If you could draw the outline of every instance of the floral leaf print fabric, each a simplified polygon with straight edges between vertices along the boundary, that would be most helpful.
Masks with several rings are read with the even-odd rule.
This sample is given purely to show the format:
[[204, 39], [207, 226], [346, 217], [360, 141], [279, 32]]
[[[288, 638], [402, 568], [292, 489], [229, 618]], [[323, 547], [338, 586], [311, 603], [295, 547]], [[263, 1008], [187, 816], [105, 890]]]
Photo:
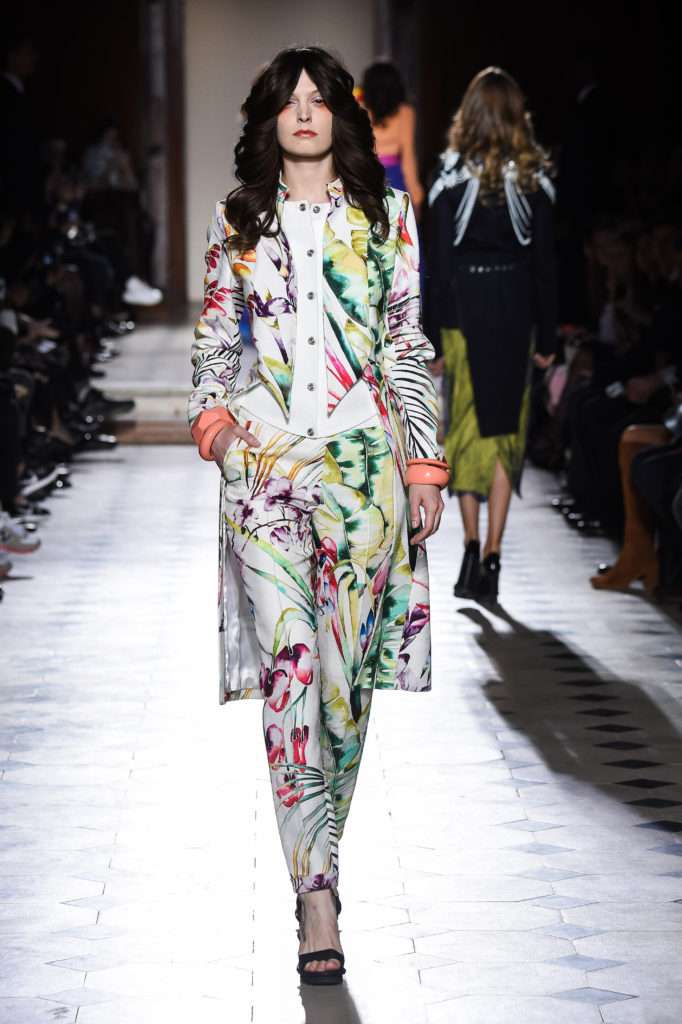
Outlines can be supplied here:
[[223, 465], [223, 539], [235, 557], [257, 640], [260, 663], [257, 687], [223, 691], [223, 701], [258, 696], [264, 698], [264, 729], [276, 813], [296, 892], [337, 884], [338, 842], [348, 812], [362, 752], [373, 688], [430, 689], [428, 582], [423, 548], [414, 549], [414, 564], [410, 565], [404, 492], [393, 452], [382, 427], [359, 429], [329, 439], [305, 438], [250, 422], [262, 445], [251, 449], [240, 439], [229, 448]]
[[[374, 236], [363, 212], [347, 203], [340, 180], [329, 185], [330, 209], [325, 226], [323, 262], [323, 328], [330, 413], [359, 379], [389, 382], [382, 397], [377, 387], [371, 392], [376, 403], [389, 403], [401, 426], [407, 457], [439, 457], [436, 435], [438, 409], [435, 390], [426, 366], [434, 350], [422, 332], [419, 285], [419, 258], [415, 217], [407, 194], [387, 188], [385, 199], [391, 228], [386, 242]], [[290, 246], [282, 229], [274, 238], [260, 238], [255, 252], [233, 253], [228, 244], [233, 231], [225, 218], [224, 203], [218, 203], [209, 228], [204, 310], [196, 326], [192, 352], [194, 390], [189, 403], [190, 424], [203, 410], [228, 403], [235, 390], [242, 350], [238, 324], [246, 303], [258, 357], [244, 389], [262, 380], [288, 416], [295, 350], [298, 292]], [[279, 194], [280, 203], [287, 197], [284, 185]]]
[[[229, 448], [223, 468], [221, 512], [221, 550], [233, 554], [258, 638], [261, 671], [259, 687], [246, 687], [224, 670], [221, 686], [221, 701], [263, 696], [263, 681], [268, 683], [280, 666], [274, 664], [283, 645], [293, 652], [296, 644], [303, 643], [312, 653], [316, 672], [330, 672], [350, 689], [371, 687], [425, 690], [430, 687], [428, 596], [428, 577], [423, 546], [410, 547], [403, 489], [393, 450], [380, 426], [324, 439], [305, 438], [251, 422], [248, 428], [260, 438], [262, 447], [250, 449], [240, 439]], [[423, 664], [416, 658], [398, 681], [395, 675], [410, 649], [423, 655]], [[319, 669], [319, 649], [329, 654]], [[224, 611], [220, 630], [230, 629]]]

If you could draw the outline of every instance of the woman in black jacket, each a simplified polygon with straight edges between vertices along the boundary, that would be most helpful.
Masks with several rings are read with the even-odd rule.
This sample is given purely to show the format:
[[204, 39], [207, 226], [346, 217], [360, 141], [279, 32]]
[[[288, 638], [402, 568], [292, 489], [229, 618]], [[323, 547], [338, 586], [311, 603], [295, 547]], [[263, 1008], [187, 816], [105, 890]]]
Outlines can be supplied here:
[[[534, 139], [531, 121], [517, 83], [501, 68], [490, 67], [477, 74], [468, 87], [450, 128], [447, 147], [430, 193], [429, 327], [435, 344], [440, 334], [448, 392], [448, 426], [444, 452], [452, 470], [450, 492], [458, 495], [465, 533], [465, 554], [454, 594], [493, 602], [497, 598], [501, 542], [512, 490], [519, 492], [527, 430], [531, 365], [547, 367], [555, 356], [555, 266], [553, 236], [553, 188], [548, 176], [548, 159]], [[489, 501], [487, 538], [480, 563], [479, 520], [480, 502]]]

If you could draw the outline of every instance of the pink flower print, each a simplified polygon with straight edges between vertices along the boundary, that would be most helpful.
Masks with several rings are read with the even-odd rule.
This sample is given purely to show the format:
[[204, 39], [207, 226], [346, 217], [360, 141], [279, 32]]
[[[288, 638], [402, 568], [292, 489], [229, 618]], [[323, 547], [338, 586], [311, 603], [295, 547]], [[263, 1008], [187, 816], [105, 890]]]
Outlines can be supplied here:
[[383, 591], [387, 578], [390, 562], [390, 560], [387, 556], [383, 561], [372, 580], [372, 592], [375, 596], [379, 594]]
[[276, 791], [278, 798], [283, 802], [284, 806], [290, 808], [299, 800], [303, 792], [302, 780], [297, 780], [296, 771], [289, 770], [282, 773], [278, 776], [278, 781], [281, 777], [282, 783]]
[[402, 210], [399, 216], [398, 228], [399, 236], [401, 240], [411, 246], [414, 245], [407, 229], [405, 219]]
[[254, 518], [255, 514], [255, 509], [252, 503], [246, 499], [240, 499], [236, 502], [234, 516], [236, 523], [240, 526], [248, 529], [251, 522]]
[[224, 306], [228, 300], [231, 293], [229, 288], [217, 288], [217, 280], [209, 283], [206, 293], [203, 314], [204, 317], [212, 310], [217, 310], [220, 315], [228, 315]]
[[291, 545], [291, 533], [287, 525], [281, 525], [270, 530], [270, 540], [273, 545], [288, 551]]
[[275, 764], [283, 762], [285, 758], [284, 737], [282, 730], [276, 725], [270, 725], [266, 732], [265, 739], [267, 758], [270, 765], [274, 767]]
[[283, 476], [278, 478], [271, 478], [266, 481], [264, 488], [267, 496], [265, 502], [265, 509], [272, 509], [277, 503], [287, 503], [293, 492], [293, 487], [291, 481], [288, 477]]
[[218, 264], [221, 251], [221, 245], [218, 243], [214, 243], [206, 253], [206, 263], [208, 268], [215, 269]]
[[295, 643], [291, 651], [293, 670], [298, 680], [304, 685], [310, 685], [313, 679], [313, 657], [308, 646], [302, 643]]
[[297, 765], [306, 765], [305, 749], [309, 736], [309, 728], [306, 724], [302, 729], [298, 727], [292, 728], [291, 738], [293, 743], [294, 755], [294, 763]]
[[329, 536], [320, 539], [320, 546], [317, 550], [317, 596], [319, 609], [325, 609], [330, 613], [334, 614], [337, 604], [338, 585], [334, 576], [334, 568], [338, 560], [338, 551], [335, 543]]
[[290, 697], [289, 686], [289, 675], [280, 669], [273, 671], [262, 665], [260, 675], [260, 689], [271, 708], [278, 712], [282, 711], [288, 703]]

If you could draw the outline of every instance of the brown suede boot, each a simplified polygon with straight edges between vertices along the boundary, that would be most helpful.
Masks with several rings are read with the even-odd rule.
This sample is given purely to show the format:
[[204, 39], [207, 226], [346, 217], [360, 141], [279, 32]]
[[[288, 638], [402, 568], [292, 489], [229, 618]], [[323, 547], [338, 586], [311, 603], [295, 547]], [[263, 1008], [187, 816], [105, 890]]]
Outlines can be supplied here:
[[652, 542], [654, 519], [652, 511], [631, 482], [630, 465], [635, 454], [648, 446], [664, 443], [667, 435], [666, 427], [656, 425], [633, 425], [624, 431], [619, 442], [619, 462], [624, 502], [625, 521], [623, 543], [618, 559], [610, 569], [602, 575], [591, 577], [590, 582], [595, 589], [616, 590], [626, 589], [632, 581], [642, 578], [647, 590], [656, 587], [659, 582], [659, 560]]

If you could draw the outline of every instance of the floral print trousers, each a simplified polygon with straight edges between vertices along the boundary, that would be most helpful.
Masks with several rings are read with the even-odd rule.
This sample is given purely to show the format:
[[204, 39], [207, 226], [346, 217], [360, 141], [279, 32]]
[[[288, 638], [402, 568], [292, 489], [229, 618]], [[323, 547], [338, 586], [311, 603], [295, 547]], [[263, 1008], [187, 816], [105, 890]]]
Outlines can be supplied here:
[[258, 436], [262, 447], [249, 447], [240, 439], [231, 444], [223, 464], [228, 533], [254, 620], [260, 653], [265, 743], [278, 826], [294, 890], [299, 893], [338, 885], [338, 844], [349, 811], [367, 730], [376, 665], [381, 661], [382, 629], [387, 574], [395, 562], [396, 523], [405, 519], [404, 491], [395, 485], [395, 460], [381, 425], [326, 438], [299, 437], [264, 424], [246, 424]]

